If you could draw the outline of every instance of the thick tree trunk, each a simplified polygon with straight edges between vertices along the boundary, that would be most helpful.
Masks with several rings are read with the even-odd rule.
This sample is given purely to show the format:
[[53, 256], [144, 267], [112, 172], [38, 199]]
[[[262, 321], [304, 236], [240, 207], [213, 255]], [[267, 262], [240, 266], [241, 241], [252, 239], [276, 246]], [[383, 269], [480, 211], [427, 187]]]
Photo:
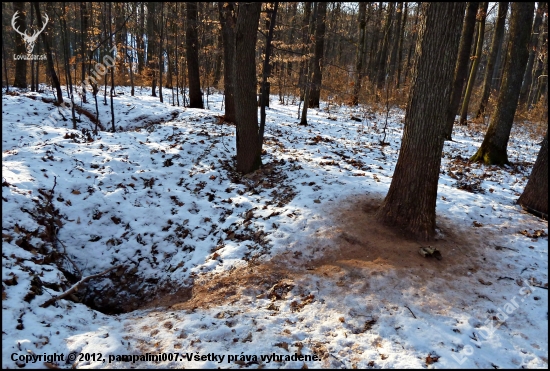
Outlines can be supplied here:
[[538, 216], [544, 216], [548, 220], [548, 134], [547, 132], [542, 143], [538, 156], [527, 184], [523, 193], [518, 200], [518, 203], [524, 207], [530, 212]]
[[225, 120], [229, 122], [236, 122], [234, 88], [234, 65], [236, 60], [235, 55], [235, 33], [236, 21], [235, 2], [218, 2], [221, 28], [223, 39], [224, 74], [225, 115]]
[[475, 27], [477, 10], [479, 6], [479, 2], [469, 2], [467, 6], [462, 29], [458, 56], [455, 68], [453, 87], [448, 114], [446, 119], [445, 134], [445, 139], [451, 140], [454, 121], [459, 106], [464, 84], [467, 78], [468, 64], [470, 57], [470, 53]]
[[[46, 31], [44, 30], [40, 35], [42, 39], [46, 51], [46, 55], [48, 66], [48, 73], [51, 75], [52, 83], [56, 91], [56, 96], [58, 105], [63, 103], [63, 98], [61, 89], [59, 79], [55, 71], [52, 53], [46, 36]], [[42, 18], [39, 7], [39, 2], [32, 3], [36, 12], [36, 16], [39, 21], [37, 23], [42, 28], [43, 19]]]
[[318, 2], [317, 17], [316, 23], [315, 38], [314, 61], [312, 82], [309, 100], [309, 108], [319, 108], [320, 100], [320, 95], [322, 80], [322, 70], [324, 47], [327, 2]]
[[438, 182], [444, 138], [445, 121], [451, 93], [462, 24], [466, 3], [458, 2], [437, 2], [424, 4], [425, 15], [421, 23], [416, 50], [417, 60], [405, 118], [405, 127], [399, 156], [389, 191], [378, 214], [381, 220], [386, 224], [400, 228], [418, 239], [425, 240], [432, 238], [435, 232], [435, 213]]
[[476, 117], [481, 117], [485, 112], [488, 101], [490, 96], [494, 69], [498, 51], [501, 46], [503, 38], [506, 16], [509, 2], [500, 2], [498, 12], [495, 28], [493, 35], [490, 52], [488, 58], [487, 66], [486, 68], [480, 104]]
[[[15, 63], [15, 73], [13, 86], [17, 88], [27, 88], [27, 81], [26, 77], [27, 73], [27, 60], [23, 59], [17, 59]], [[27, 31], [25, 7], [25, 2], [13, 2], [13, 6], [14, 12], [18, 12], [16, 23], [16, 25], [21, 32], [26, 33]], [[20, 55], [27, 55], [26, 46], [24, 41], [22, 37], [16, 34], [15, 39], [15, 54]]]
[[365, 51], [365, 47], [366, 9], [367, 4], [364, 2], [360, 2], [359, 5], [358, 19], [359, 23], [359, 38], [357, 47], [355, 68], [356, 66], [355, 79], [351, 104], [355, 107], [358, 103], [359, 99], [359, 93], [361, 89], [361, 84], [363, 68], [363, 63]]
[[470, 160], [487, 164], [503, 165], [509, 163], [507, 153], [507, 146], [518, 102], [523, 77], [529, 55], [528, 47], [534, 10], [534, 2], [513, 2], [510, 24], [510, 39], [507, 46], [507, 54], [503, 80], [496, 107], [482, 145]]
[[199, 50], [197, 28], [198, 27], [197, 20], [198, 16], [197, 7], [197, 2], [187, 2], [187, 20], [186, 43], [187, 66], [189, 82], [189, 97], [190, 99], [189, 108], [204, 108], [200, 84], [199, 54]]
[[532, 70], [534, 62], [536, 52], [537, 42], [539, 38], [539, 31], [542, 21], [544, 14], [544, 6], [542, 6], [541, 2], [538, 2], [538, 6], [533, 24], [530, 42], [529, 47], [529, 57], [523, 80], [523, 83], [521, 88], [519, 100], [520, 105], [526, 104], [529, 93], [532, 81]]
[[255, 51], [261, 6], [262, 2], [240, 3], [236, 26], [235, 43], [236, 52], [235, 57], [239, 59], [234, 62], [235, 84], [236, 131], [237, 166], [236, 170], [244, 174], [257, 170], [261, 165], [261, 157], [258, 130], [258, 119], [256, 89], [256, 74]]
[[488, 2], [481, 3], [477, 17], [478, 25], [478, 32], [476, 46], [476, 52], [473, 60], [465, 93], [464, 94], [459, 122], [460, 125], [465, 125], [467, 121], [467, 116], [470, 99], [476, 79], [477, 72], [481, 57], [483, 47], [483, 43], [485, 31], [485, 26], [488, 6]]

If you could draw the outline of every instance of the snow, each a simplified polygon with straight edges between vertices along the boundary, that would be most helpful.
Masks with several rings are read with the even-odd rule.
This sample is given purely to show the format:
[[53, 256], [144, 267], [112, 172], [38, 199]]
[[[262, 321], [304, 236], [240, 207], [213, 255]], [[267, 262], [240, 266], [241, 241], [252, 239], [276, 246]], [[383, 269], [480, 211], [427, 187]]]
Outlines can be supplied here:
[[[92, 130], [95, 125], [83, 114], [75, 131], [70, 120], [44, 120], [58, 108], [40, 99], [49, 93], [2, 94], [2, 234], [2, 329], [2, 367], [25, 367], [18, 356], [64, 354], [64, 360], [47, 361], [63, 368], [134, 368], [300, 367], [421, 368], [546, 368], [548, 364], [548, 222], [526, 213], [515, 203], [525, 186], [540, 147], [524, 128], [515, 128], [508, 152], [513, 165], [504, 168], [466, 163], [483, 139], [483, 132], [456, 126], [452, 142], [445, 142], [436, 208], [441, 239], [449, 239], [450, 227], [463, 238], [443, 254], [443, 261], [463, 256], [465, 270], [438, 270], [430, 260], [422, 268], [397, 266], [386, 259], [366, 259], [360, 254], [340, 261], [332, 251], [343, 236], [352, 244], [378, 243], [342, 233], [343, 209], [350, 210], [370, 198], [381, 199], [387, 192], [396, 163], [403, 129], [404, 111], [392, 108], [387, 129], [387, 146], [380, 146], [385, 116], [367, 107], [326, 106], [308, 111], [309, 127], [298, 126], [296, 105], [282, 105], [272, 96], [267, 120], [262, 171], [242, 177], [233, 171], [235, 127], [218, 123], [224, 99], [219, 93], [209, 96], [209, 108], [202, 110], [173, 106], [169, 95], [162, 104], [144, 88], [131, 98], [128, 87], [116, 87], [115, 108], [117, 133], [101, 132], [90, 140], [83, 129]], [[45, 259], [51, 255], [40, 234], [46, 229], [31, 216], [53, 188], [52, 205], [59, 210], [58, 250], [66, 253], [85, 277], [121, 264], [135, 271], [140, 284], [152, 278], [159, 289], [194, 283], [193, 293], [215, 293], [191, 307], [177, 303], [176, 293], [169, 306], [148, 306], [118, 315], [107, 315], [66, 299], [44, 308], [39, 305], [73, 285], [56, 264]], [[123, 362], [116, 355], [188, 354], [191, 359]], [[297, 354], [320, 357], [319, 361], [260, 359], [273, 353], [284, 356]], [[110, 109], [98, 95], [101, 124], [110, 128]], [[31, 358], [26, 367], [45, 368], [44, 359]], [[282, 281], [289, 284], [279, 297], [270, 296]], [[114, 285], [109, 279], [91, 281], [100, 288]], [[95, 105], [89, 93], [85, 108], [95, 115]], [[64, 258], [62, 270], [75, 273], [75, 268]], [[66, 362], [70, 352], [88, 354]], [[26, 236], [27, 249], [16, 243]], [[149, 287], [152, 296], [158, 289]]]

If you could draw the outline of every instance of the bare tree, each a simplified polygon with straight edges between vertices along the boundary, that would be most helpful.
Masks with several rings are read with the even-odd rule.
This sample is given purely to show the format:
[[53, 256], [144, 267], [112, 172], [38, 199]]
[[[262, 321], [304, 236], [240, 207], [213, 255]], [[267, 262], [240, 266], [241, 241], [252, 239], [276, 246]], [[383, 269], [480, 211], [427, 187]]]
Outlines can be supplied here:
[[492, 40], [486, 68], [482, 91], [482, 96], [479, 108], [475, 117], [481, 117], [485, 112], [491, 91], [493, 73], [498, 52], [503, 40], [505, 21], [509, 3], [507, 2], [500, 2], [499, 5], [495, 28]]
[[257, 38], [257, 32], [262, 2], [244, 3], [239, 3], [239, 8], [236, 26], [235, 43], [236, 52], [235, 56], [239, 59], [235, 63], [235, 92], [236, 126], [237, 171], [246, 174], [256, 170], [261, 166], [261, 157], [258, 130], [258, 120], [256, 90], [256, 71], [255, 50]]
[[431, 239], [435, 232], [435, 213], [438, 182], [444, 138], [445, 121], [449, 105], [462, 24], [466, 4], [461, 2], [436, 3], [424, 3], [425, 15], [420, 26], [417, 45], [417, 60], [406, 112], [404, 133], [397, 163], [389, 191], [378, 213], [379, 218], [386, 224], [399, 227], [408, 233], [422, 240]]
[[503, 165], [509, 163], [507, 153], [507, 146], [518, 102], [521, 86], [529, 55], [528, 47], [534, 10], [534, 2], [513, 2], [510, 23], [510, 39], [508, 43], [506, 60], [502, 85], [499, 94], [496, 108], [481, 146], [470, 160], [487, 164]]
[[530, 177], [524, 191], [517, 202], [524, 207], [530, 212], [538, 216], [542, 216], [548, 219], [548, 133], [546, 133]]
[[186, 50], [189, 85], [189, 97], [190, 101], [189, 106], [191, 108], [204, 108], [200, 84], [199, 55], [199, 51], [197, 27], [198, 26], [197, 21], [198, 15], [197, 6], [197, 2], [187, 2], [187, 15], [186, 19], [187, 23], [186, 38]]

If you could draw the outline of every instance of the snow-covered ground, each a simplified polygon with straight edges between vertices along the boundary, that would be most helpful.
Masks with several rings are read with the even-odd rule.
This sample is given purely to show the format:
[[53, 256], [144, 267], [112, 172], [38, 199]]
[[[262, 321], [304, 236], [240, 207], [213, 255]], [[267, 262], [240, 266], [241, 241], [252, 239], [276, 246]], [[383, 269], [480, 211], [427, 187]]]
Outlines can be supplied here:
[[[221, 95], [209, 96], [209, 109], [188, 109], [171, 105], [165, 89], [166, 103], [161, 103], [145, 88], [133, 97], [122, 86], [115, 100], [117, 133], [89, 133], [95, 125], [83, 114], [75, 131], [72, 122], [50, 116], [58, 108], [42, 99], [52, 93], [2, 94], [2, 367], [131, 368], [183, 367], [188, 368], [298, 368], [354, 367], [365, 368], [422, 367], [435, 368], [546, 368], [548, 364], [548, 224], [514, 204], [526, 183], [540, 146], [522, 130], [515, 130], [509, 146], [510, 167], [501, 168], [467, 163], [481, 142], [484, 134], [457, 126], [453, 142], [445, 143], [437, 203], [438, 240], [433, 243], [441, 252], [443, 259], [424, 258], [417, 252], [423, 244], [405, 239], [376, 224], [373, 212], [389, 188], [400, 144], [405, 112], [392, 109], [386, 132], [387, 146], [380, 146], [385, 118], [366, 107], [325, 106], [309, 111], [309, 127], [298, 126], [297, 105], [280, 105], [273, 96], [268, 110], [262, 170], [243, 177], [233, 171], [235, 129], [217, 118], [223, 114]], [[83, 285], [74, 295], [110, 315], [95, 311], [85, 304], [63, 299], [44, 306], [49, 299], [69, 289], [78, 279], [113, 268], [117, 268]], [[99, 97], [100, 122], [110, 128], [110, 109]], [[120, 355], [143, 356], [125, 363]], [[83, 107], [95, 115], [93, 100]]]

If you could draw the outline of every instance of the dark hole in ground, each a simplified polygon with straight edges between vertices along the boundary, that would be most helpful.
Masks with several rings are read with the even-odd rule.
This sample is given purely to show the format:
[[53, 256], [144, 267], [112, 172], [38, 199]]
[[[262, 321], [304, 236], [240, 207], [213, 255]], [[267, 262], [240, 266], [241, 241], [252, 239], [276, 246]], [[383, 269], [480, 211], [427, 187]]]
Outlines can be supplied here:
[[130, 312], [141, 308], [154, 306], [154, 304], [160, 297], [164, 297], [168, 295], [174, 295], [180, 302], [184, 302], [192, 298], [192, 281], [179, 283], [171, 282], [162, 282], [155, 278], [145, 278], [136, 274], [129, 273], [128, 270], [114, 270], [103, 277], [92, 281], [82, 290], [82, 294], [78, 299], [84, 304], [93, 309], [105, 314], [112, 315]]

